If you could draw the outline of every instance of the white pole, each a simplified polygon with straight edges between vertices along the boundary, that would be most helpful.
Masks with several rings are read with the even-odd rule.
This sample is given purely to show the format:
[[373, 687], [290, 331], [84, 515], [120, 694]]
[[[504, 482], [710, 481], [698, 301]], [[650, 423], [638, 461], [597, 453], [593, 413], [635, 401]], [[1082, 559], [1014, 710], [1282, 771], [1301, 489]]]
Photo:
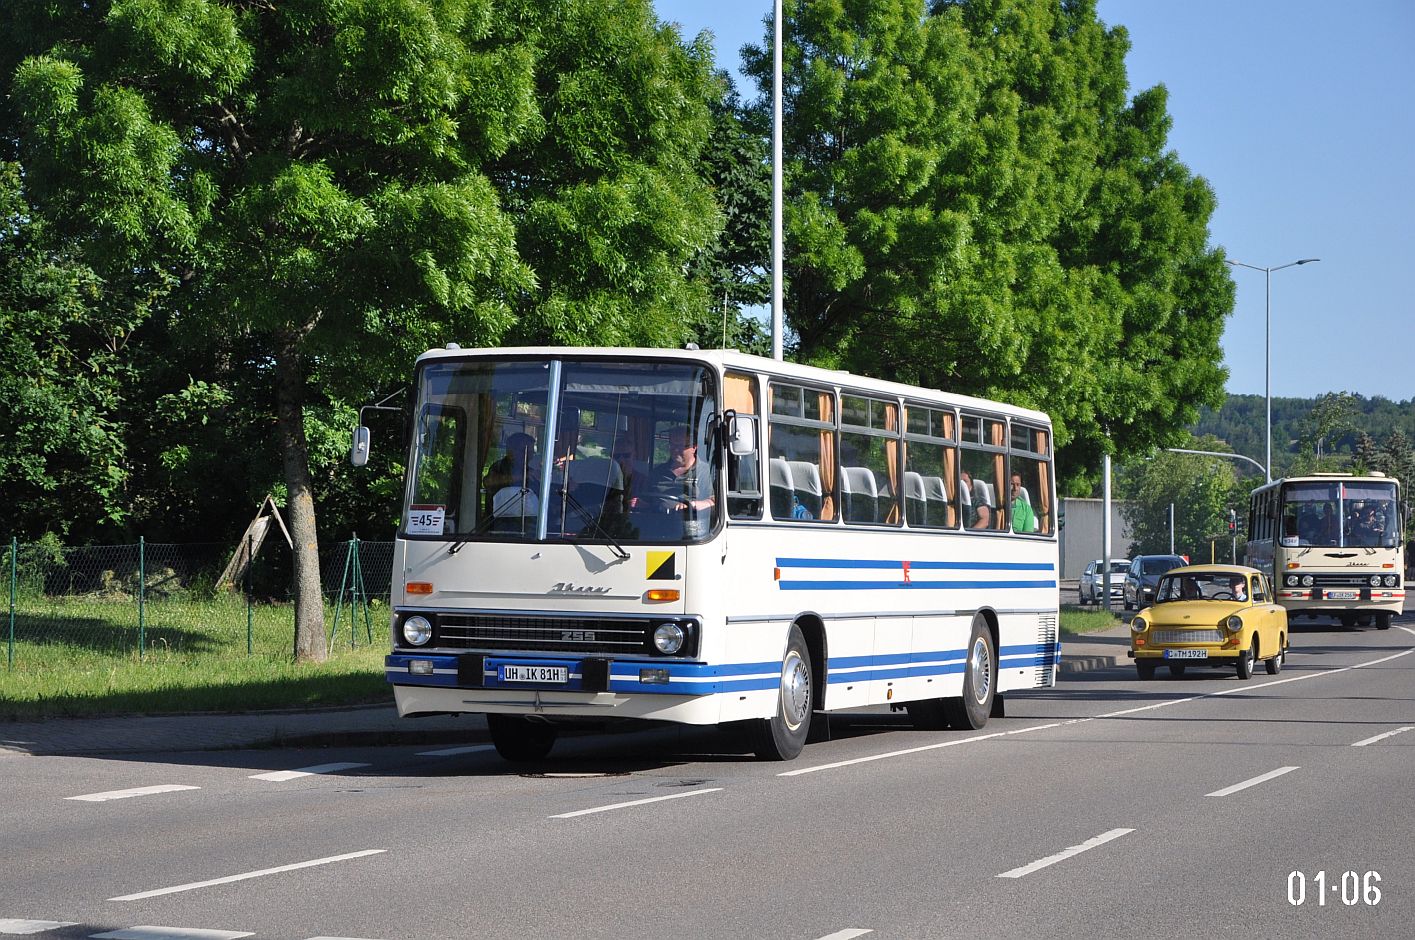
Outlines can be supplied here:
[[1170, 553], [1172, 556], [1175, 552], [1175, 518], [1174, 505], [1171, 501], [1169, 508], [1170, 548]]
[[772, 162], [772, 356], [777, 361], [783, 360], [783, 204], [783, 68], [782, 64], [783, 30], [782, 0], [775, 0], [774, 7], [773, 89]]
[[1105, 607], [1108, 612], [1111, 608], [1111, 509], [1111, 459], [1108, 453], [1103, 456], [1103, 489], [1102, 550], [1101, 554], [1103, 575], [1102, 594], [1105, 600]]

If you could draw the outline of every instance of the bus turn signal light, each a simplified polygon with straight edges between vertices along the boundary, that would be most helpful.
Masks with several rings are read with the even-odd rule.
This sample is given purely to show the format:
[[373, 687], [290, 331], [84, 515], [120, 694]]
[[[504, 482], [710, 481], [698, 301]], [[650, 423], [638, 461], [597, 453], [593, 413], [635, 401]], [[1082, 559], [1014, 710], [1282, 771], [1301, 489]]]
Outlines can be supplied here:
[[406, 583], [405, 588], [405, 592], [410, 595], [429, 595], [433, 593], [434, 589], [433, 584], [429, 582], [411, 581]]
[[676, 601], [680, 599], [680, 591], [676, 589], [653, 589], [646, 592], [645, 598], [649, 601], [663, 602], [664, 601]]

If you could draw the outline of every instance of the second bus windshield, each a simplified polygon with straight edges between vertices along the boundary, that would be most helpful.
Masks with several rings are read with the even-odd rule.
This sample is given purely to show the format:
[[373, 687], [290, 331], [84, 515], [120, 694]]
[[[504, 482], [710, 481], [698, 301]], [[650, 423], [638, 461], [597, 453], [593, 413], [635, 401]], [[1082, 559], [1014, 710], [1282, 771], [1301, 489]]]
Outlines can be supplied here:
[[1283, 522], [1281, 544], [1286, 547], [1396, 547], [1400, 529], [1397, 520], [1395, 484], [1341, 481], [1292, 483], [1284, 488], [1282, 514]]

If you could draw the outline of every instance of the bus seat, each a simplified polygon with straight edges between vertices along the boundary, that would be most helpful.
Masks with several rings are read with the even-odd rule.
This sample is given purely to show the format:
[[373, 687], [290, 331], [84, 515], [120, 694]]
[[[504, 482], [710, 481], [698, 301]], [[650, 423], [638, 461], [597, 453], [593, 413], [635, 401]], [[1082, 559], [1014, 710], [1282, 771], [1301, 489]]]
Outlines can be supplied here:
[[910, 525], [919, 526], [926, 525], [928, 513], [927, 500], [922, 475], [914, 471], [905, 471], [904, 476], [904, 491], [906, 511], [906, 520]]
[[948, 501], [944, 480], [938, 476], [927, 476], [922, 478], [923, 490], [930, 516], [926, 521], [929, 525], [940, 526], [946, 526]]
[[809, 518], [820, 519], [824, 492], [818, 466], [808, 461], [788, 461], [794, 494], [798, 503], [810, 514]]
[[879, 521], [877, 505], [878, 492], [873, 472], [868, 467], [846, 467], [842, 469], [841, 482], [844, 516], [845, 521], [870, 523]]
[[778, 519], [791, 519], [793, 489], [791, 471], [785, 458], [771, 458], [769, 462], [769, 488], [771, 515]]

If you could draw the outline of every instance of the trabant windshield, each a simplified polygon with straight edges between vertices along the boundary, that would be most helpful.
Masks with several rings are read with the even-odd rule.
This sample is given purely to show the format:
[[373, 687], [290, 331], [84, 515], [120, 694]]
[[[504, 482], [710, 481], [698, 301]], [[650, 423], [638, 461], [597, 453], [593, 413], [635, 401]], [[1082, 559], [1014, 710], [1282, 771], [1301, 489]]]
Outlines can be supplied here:
[[1239, 573], [1211, 572], [1201, 572], [1169, 575], [1161, 579], [1156, 595], [1156, 603], [1190, 600], [1205, 600], [1244, 601], [1248, 599], [1247, 577]]
[[1281, 544], [1286, 547], [1396, 547], [1399, 543], [1399, 527], [1397, 514], [1396, 487], [1394, 481], [1361, 481], [1305, 482], [1288, 484], [1283, 490], [1283, 523]]
[[421, 367], [402, 534], [415, 539], [522, 541], [558, 540], [683, 542], [704, 538], [717, 525], [718, 513], [716, 458], [709, 433], [717, 411], [715, 379], [708, 367], [682, 361], [469, 360], [434, 360]]

